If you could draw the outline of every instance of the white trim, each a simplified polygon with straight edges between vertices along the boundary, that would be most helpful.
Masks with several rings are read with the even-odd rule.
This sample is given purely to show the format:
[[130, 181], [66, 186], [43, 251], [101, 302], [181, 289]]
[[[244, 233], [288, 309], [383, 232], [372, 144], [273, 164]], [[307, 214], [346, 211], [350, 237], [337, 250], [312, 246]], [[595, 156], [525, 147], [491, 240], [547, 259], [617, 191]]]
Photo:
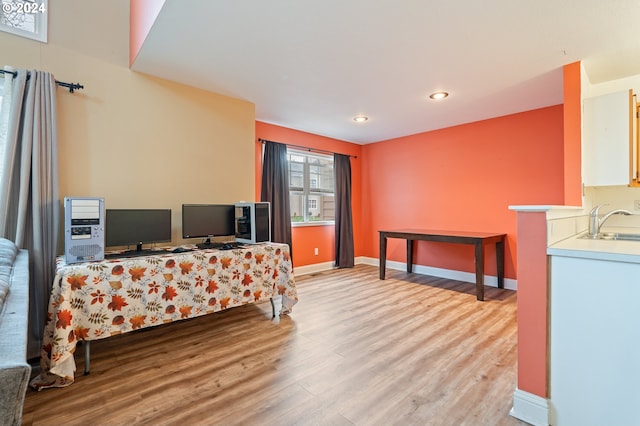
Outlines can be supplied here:
[[545, 212], [553, 210], [562, 210], [569, 211], [582, 210], [584, 207], [577, 206], [555, 205], [513, 205], [508, 207], [509, 210], [529, 212]]
[[375, 258], [365, 257], [358, 257], [360, 258], [356, 258], [356, 264], [365, 264], [371, 266], [379, 267], [379, 259]]
[[[313, 264], [295, 267], [294, 270], [294, 276], [299, 276], [321, 272], [330, 270], [335, 269], [335, 262], [325, 262], [323, 263]], [[375, 265], [366, 260], [370, 258], [356, 257], [354, 260], [355, 265], [362, 264], [368, 264], [374, 266], [378, 266], [377, 263]]]
[[[415, 273], [471, 283], [475, 283], [475, 273], [439, 268], [413, 264], [413, 272]], [[386, 263], [386, 269], [406, 271], [406, 262], [388, 261]], [[504, 287], [505, 289], [517, 291], [517, 280], [505, 278], [504, 283]], [[497, 287], [497, 276], [484, 275], [484, 282], [486, 286]], [[360, 263], [362, 263], [378, 267], [379, 265], [379, 259], [373, 258], [365, 258], [363, 257]]]
[[513, 406], [510, 412], [511, 416], [535, 426], [549, 426], [549, 403], [547, 399], [521, 390], [516, 388], [513, 395]]
[[362, 257], [356, 257], [355, 260], [355, 265], [362, 264], [379, 267], [379, 264], [378, 259], [361, 256]]
[[[413, 269], [415, 273], [471, 283], [475, 283], [475, 274], [467, 272], [418, 265], [414, 265]], [[294, 275], [298, 276], [320, 272], [334, 269], [334, 262], [326, 262], [322, 263], [300, 266], [294, 268]], [[372, 266], [379, 267], [379, 259], [367, 257], [355, 257], [355, 264], [364, 264]], [[386, 261], [386, 267], [390, 269], [406, 271], [406, 263], [393, 261]], [[504, 289], [517, 291], [517, 280], [505, 278], [504, 283]], [[485, 286], [497, 287], [497, 276], [484, 275]]]
[[293, 271], [294, 271], [294, 277], [310, 274], [326, 271], [334, 269], [334, 262], [325, 262], [321, 263], [308, 265], [294, 267]]

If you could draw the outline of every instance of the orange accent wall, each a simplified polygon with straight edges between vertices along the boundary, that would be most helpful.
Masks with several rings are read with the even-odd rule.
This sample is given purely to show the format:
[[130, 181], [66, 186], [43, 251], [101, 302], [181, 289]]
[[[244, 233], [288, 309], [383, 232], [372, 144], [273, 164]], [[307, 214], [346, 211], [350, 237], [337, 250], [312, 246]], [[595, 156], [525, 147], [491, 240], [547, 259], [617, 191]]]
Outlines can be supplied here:
[[547, 244], [546, 234], [547, 229], [545, 212], [518, 212], [517, 226], [518, 244], [518, 310], [517, 314], [518, 330], [518, 389], [546, 398], [547, 394], [547, 349], [548, 343], [547, 336], [548, 324], [547, 307], [548, 287], [547, 283], [548, 273], [548, 265], [546, 252]]
[[130, 0], [130, 34], [129, 41], [130, 45], [129, 52], [129, 67], [133, 64], [143, 44], [145, 39], [164, 4], [166, 0]]
[[564, 205], [578, 206], [582, 206], [581, 137], [581, 69], [580, 62], [576, 62], [563, 67], [564, 92], [564, 102], [563, 106], [564, 120], [564, 158], [565, 178], [564, 182], [565, 200]]
[[[363, 210], [362, 219], [363, 239], [363, 255], [375, 258], [379, 256], [378, 230], [385, 228], [419, 228], [501, 232], [507, 234], [505, 266], [505, 277], [516, 279], [516, 213], [507, 208], [511, 205], [563, 204], [563, 107], [559, 105], [400, 138], [363, 146]], [[469, 272], [474, 272], [473, 249], [467, 246], [419, 241], [417, 246], [415, 264]], [[401, 262], [405, 261], [404, 241], [391, 239], [388, 244], [387, 259]], [[489, 250], [486, 259], [485, 272], [496, 276], [495, 253]]]
[[[357, 156], [351, 159], [352, 177], [352, 199], [354, 238], [354, 252], [356, 257], [361, 256], [363, 236], [361, 218], [363, 210], [362, 201], [362, 146], [355, 144], [262, 122], [256, 122], [256, 154], [255, 158], [256, 168], [255, 194], [256, 200], [260, 200], [262, 167], [261, 155], [262, 151], [262, 144], [257, 139], [264, 139], [294, 145]], [[292, 250], [294, 266], [301, 266], [335, 261], [335, 226], [306, 226], [292, 228]], [[314, 254], [314, 248], [318, 248], [318, 256]]]

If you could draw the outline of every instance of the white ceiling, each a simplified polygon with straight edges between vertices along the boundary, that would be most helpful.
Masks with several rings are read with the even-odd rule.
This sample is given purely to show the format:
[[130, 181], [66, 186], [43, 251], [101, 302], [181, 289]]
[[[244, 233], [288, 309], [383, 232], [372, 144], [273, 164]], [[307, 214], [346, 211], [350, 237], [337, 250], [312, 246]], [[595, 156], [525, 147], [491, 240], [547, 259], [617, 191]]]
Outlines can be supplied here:
[[[563, 99], [562, 66], [582, 59], [592, 84], [640, 73], [640, 1], [634, 0], [252, 0], [167, 0], [134, 63], [133, 70], [176, 81], [254, 103], [258, 120], [342, 140], [364, 144], [562, 103]], [[426, 99], [435, 90], [448, 90], [450, 97], [438, 102]], [[369, 121], [361, 125], [351, 120], [356, 114], [367, 114]]]

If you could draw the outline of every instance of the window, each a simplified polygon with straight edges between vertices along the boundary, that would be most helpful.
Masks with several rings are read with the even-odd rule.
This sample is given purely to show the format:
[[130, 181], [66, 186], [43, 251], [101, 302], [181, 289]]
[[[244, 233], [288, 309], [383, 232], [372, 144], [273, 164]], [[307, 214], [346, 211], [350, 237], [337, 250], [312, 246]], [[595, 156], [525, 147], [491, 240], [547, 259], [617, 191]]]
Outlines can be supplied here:
[[289, 181], [291, 216], [292, 223], [305, 223], [334, 222], [335, 218], [334, 183], [333, 156], [300, 151], [288, 148]]
[[48, 0], [1, 0], [2, 10], [0, 14], [0, 30], [20, 36], [37, 40], [43, 42], [47, 43], [47, 26]]

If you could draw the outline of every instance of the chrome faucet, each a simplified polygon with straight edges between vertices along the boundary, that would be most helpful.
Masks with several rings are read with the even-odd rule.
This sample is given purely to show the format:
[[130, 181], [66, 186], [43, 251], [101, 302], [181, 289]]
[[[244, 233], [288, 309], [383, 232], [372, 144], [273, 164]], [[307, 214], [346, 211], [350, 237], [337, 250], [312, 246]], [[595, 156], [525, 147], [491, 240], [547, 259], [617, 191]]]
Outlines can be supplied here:
[[599, 208], [609, 204], [602, 204], [596, 206], [590, 211], [589, 224], [589, 228], [587, 236], [594, 239], [598, 238], [601, 228], [604, 224], [611, 216], [616, 214], [627, 215], [633, 215], [633, 213], [627, 210], [621, 209], [613, 210], [604, 215], [601, 219], [598, 216]]

